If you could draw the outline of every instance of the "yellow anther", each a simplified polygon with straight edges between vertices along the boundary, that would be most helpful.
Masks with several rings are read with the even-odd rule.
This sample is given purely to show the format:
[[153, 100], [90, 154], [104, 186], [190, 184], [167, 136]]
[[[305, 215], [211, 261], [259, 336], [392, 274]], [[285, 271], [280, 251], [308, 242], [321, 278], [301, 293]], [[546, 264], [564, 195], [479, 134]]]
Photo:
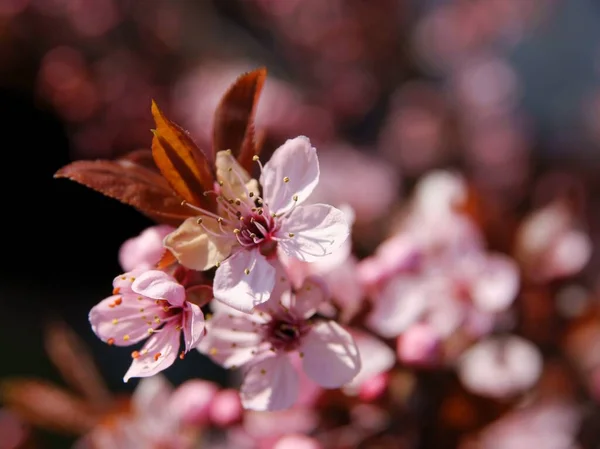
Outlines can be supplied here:
[[153, 328], [149, 328], [147, 331], [148, 334], [152, 334], [154, 333], [154, 329]]
[[112, 324], [114, 325], [118, 324], [118, 318], [117, 320], [116, 318], [112, 320]]
[[260, 373], [262, 374], [260, 375], [265, 375], [266, 374], [266, 370], [265, 369], [261, 369]]
[[219, 268], [221, 264], [220, 262], [217, 262], [215, 265], [216, 268]]
[[203, 222], [203, 218], [199, 218], [196, 220], [197, 224], [202, 224]]
[[236, 228], [233, 230], [234, 235], [235, 234], [239, 234], [241, 232], [240, 229]]
[[223, 222], [223, 218], [222, 217], [218, 217], [220, 218], [217, 218], [217, 222], [220, 224]]
[[290, 232], [288, 235], [291, 239], [292, 238], [296, 235], [295, 234]]
[[304, 353], [303, 352], [299, 352], [300, 359], [301, 358], [305, 357], [304, 356]]
[[241, 205], [241, 201], [239, 199], [235, 199], [235, 203], [237, 206]]
[[219, 186], [221, 186], [221, 188], [224, 184], [225, 183], [221, 180], [218, 181]]
[[287, 176], [283, 178], [283, 182], [286, 183], [288, 183], [290, 181], [289, 176], [288, 178]]
[[214, 347], [209, 350], [209, 354], [214, 356], [214, 354], [215, 356], [218, 352], [217, 348]]
[[293, 195], [293, 201], [298, 201], [298, 195]]
[[250, 269], [246, 268], [245, 270], [244, 268], [244, 273], [247, 275], [251, 274], [250, 273]]
[[128, 341], [130, 338], [131, 337], [127, 334], [125, 335], [124, 335], [123, 339], [124, 341]]
[[254, 155], [252, 159], [254, 162], [259, 161], [259, 157], [258, 155]]
[[251, 198], [254, 197], [254, 192], [249, 192], [248, 196]]

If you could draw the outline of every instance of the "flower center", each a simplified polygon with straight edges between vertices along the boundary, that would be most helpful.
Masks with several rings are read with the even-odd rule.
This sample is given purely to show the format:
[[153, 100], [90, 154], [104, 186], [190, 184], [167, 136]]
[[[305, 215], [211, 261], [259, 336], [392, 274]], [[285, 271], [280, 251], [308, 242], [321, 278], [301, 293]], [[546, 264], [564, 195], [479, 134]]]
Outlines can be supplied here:
[[265, 333], [265, 337], [275, 351], [292, 351], [297, 350], [303, 337], [307, 333], [309, 328], [308, 323], [304, 320], [298, 320], [288, 315], [283, 317], [274, 317], [273, 320], [266, 324]]

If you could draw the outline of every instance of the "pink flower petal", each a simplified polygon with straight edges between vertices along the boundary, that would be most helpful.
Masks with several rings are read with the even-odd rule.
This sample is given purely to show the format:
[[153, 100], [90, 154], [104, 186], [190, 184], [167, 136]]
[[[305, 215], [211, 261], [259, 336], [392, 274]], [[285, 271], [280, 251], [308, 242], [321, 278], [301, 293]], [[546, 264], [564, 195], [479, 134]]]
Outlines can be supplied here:
[[380, 335], [387, 338], [396, 336], [403, 332], [406, 328], [419, 319], [425, 312], [429, 304], [429, 298], [425, 290], [423, 283], [419, 278], [410, 276], [399, 276], [389, 281], [375, 301], [373, 310], [367, 319], [368, 326]]
[[212, 360], [226, 368], [240, 367], [255, 357], [262, 337], [257, 333], [256, 323], [240, 313], [234, 314], [225, 313], [216, 313], [214, 317], [207, 323], [207, 331], [206, 335], [200, 342], [198, 346], [199, 351], [209, 356]]
[[508, 308], [517, 295], [519, 287], [519, 275], [518, 266], [509, 257], [499, 254], [495, 254], [487, 257], [484, 263], [480, 264], [477, 275], [473, 281], [472, 288], [472, 300], [477, 307], [488, 312], [499, 312]]
[[[215, 383], [199, 379], [193, 379], [185, 382], [177, 388], [168, 401], [169, 413], [173, 413], [177, 419], [188, 425], [197, 426], [202, 426], [208, 423], [209, 413], [211, 404], [218, 392], [218, 387]], [[159, 406], [164, 407], [165, 403]]]
[[[295, 203], [300, 205], [312, 192], [319, 181], [319, 167], [316, 149], [312, 147], [308, 138], [302, 136], [288, 140], [274, 152], [269, 161], [265, 166], [260, 177], [260, 183], [263, 187], [264, 199], [270, 211], [279, 214], [283, 213], [290, 209]], [[294, 195], [297, 195], [297, 201], [293, 200]]]
[[149, 378], [141, 379], [134, 391], [132, 398], [132, 402], [134, 407], [135, 412], [143, 415], [147, 414], [150, 410], [158, 410], [164, 407], [168, 403], [173, 392], [173, 387], [162, 374]]
[[320, 443], [316, 440], [310, 437], [304, 435], [298, 434], [293, 434], [291, 435], [287, 435], [278, 440], [276, 444], [273, 447], [273, 449], [321, 449], [322, 447]]
[[297, 317], [309, 318], [316, 313], [318, 308], [329, 296], [327, 289], [322, 280], [315, 277], [309, 277], [304, 282], [302, 286], [293, 294], [282, 297], [281, 304], [292, 312]]
[[236, 390], [230, 389], [226, 389], [217, 393], [217, 394], [210, 406], [209, 413], [211, 422], [220, 427], [224, 427], [229, 426], [239, 421], [243, 415], [243, 409], [240, 400], [239, 394]]
[[165, 225], [156, 225], [147, 228], [137, 236], [126, 240], [121, 246], [119, 250], [119, 262], [125, 271], [129, 271], [138, 268], [145, 269], [150, 269], [155, 266], [164, 251], [163, 242], [164, 237], [174, 230], [173, 226]]
[[[129, 293], [125, 295], [115, 295], [108, 297], [92, 308], [89, 314], [89, 320], [93, 331], [102, 341], [119, 346], [128, 346], [136, 343], [148, 337], [148, 328], [156, 329], [160, 324], [151, 319], [156, 315], [163, 319], [165, 315], [163, 310], [155, 304], [153, 300], [143, 297], [138, 301], [139, 295]], [[151, 317], [144, 321], [143, 316]]]
[[310, 378], [323, 387], [328, 388], [337, 388], [351, 381], [358, 373], [361, 367], [359, 353], [352, 336], [338, 324], [332, 321], [322, 321], [315, 324], [311, 330], [304, 338], [300, 350], [303, 354], [303, 369]]
[[172, 305], [180, 307], [185, 303], [185, 288], [180, 284], [171, 276], [164, 272], [159, 270], [150, 270], [138, 276], [132, 285], [132, 290], [136, 293], [157, 300], [161, 299], [166, 300]]
[[352, 329], [351, 333], [359, 352], [361, 363], [361, 367], [359, 372], [350, 383], [344, 386], [344, 392], [351, 394], [357, 394], [361, 385], [365, 382], [374, 377], [391, 369], [395, 362], [395, 353], [391, 348], [378, 338], [366, 332], [356, 330]]
[[275, 355], [266, 358], [252, 366], [245, 375], [244, 381], [240, 389], [240, 393], [242, 404], [246, 409], [261, 411], [267, 410], [272, 411], [285, 409], [290, 407], [296, 402], [298, 391], [298, 377], [295, 370], [289, 361], [287, 355], [283, 354], [281, 355]]
[[282, 219], [281, 227], [276, 236], [279, 240], [279, 248], [288, 256], [307, 262], [313, 262], [322, 257], [331, 254], [342, 246], [350, 234], [350, 230], [342, 211], [329, 205], [321, 204], [314, 204], [296, 207], [287, 218]]
[[176, 330], [176, 324], [169, 323], [150, 337], [138, 353], [138, 357], [133, 359], [133, 361], [123, 380], [126, 382], [133, 377], [149, 377], [171, 366], [177, 358], [180, 344], [180, 331]]
[[268, 300], [275, 283], [275, 269], [256, 248], [250, 251], [240, 250], [224, 261], [216, 271], [213, 286], [214, 298], [234, 308], [244, 312], [249, 312], [256, 306]]
[[197, 305], [187, 302], [183, 312], [183, 329], [185, 348], [186, 352], [190, 351], [192, 348], [196, 347], [205, 333], [205, 328], [204, 315], [201, 309]]
[[481, 395], [501, 398], [525, 391], [534, 385], [541, 375], [543, 367], [543, 359], [537, 347], [527, 340], [514, 335], [503, 337], [492, 337], [476, 344], [467, 350], [458, 361], [458, 374], [461, 381], [469, 390]]
[[397, 352], [399, 360], [406, 364], [427, 365], [435, 361], [439, 354], [440, 344], [440, 336], [432, 326], [424, 323], [417, 323], [408, 328], [402, 335], [398, 337], [397, 346]]

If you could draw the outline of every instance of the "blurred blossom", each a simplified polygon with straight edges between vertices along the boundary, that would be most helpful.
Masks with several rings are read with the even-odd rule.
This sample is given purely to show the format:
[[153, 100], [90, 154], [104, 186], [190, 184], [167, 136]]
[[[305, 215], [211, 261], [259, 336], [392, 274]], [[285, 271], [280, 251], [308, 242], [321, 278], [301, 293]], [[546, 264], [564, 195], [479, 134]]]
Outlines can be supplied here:
[[4, 0], [0, 5], [0, 18], [9, 18], [17, 15], [25, 10], [29, 4], [30, 0]]
[[556, 449], [579, 449], [576, 438], [579, 426], [582, 419], [581, 411], [572, 403], [561, 401], [543, 401], [516, 409], [485, 428], [478, 436], [466, 440], [458, 447], [462, 449], [529, 449], [533, 448]]
[[173, 389], [163, 376], [158, 376], [142, 379], [138, 385], [133, 396], [130, 410], [122, 414], [115, 415], [105, 422], [94, 428], [90, 434], [86, 436], [84, 441], [91, 446], [81, 446], [96, 449], [192, 449], [198, 429], [186, 426], [179, 420], [180, 416], [171, 412], [173, 408], [169, 406]]
[[304, 435], [298, 434], [296, 435], [287, 435], [281, 438], [273, 447], [273, 449], [320, 449], [323, 447], [316, 440]]
[[362, 391], [362, 387], [367, 383], [374, 379], [376, 384], [381, 387], [373, 390], [373, 385], [367, 386], [371, 391], [368, 396], [374, 396], [374, 393], [379, 392], [386, 387], [385, 376], [381, 377], [386, 371], [393, 367], [395, 360], [395, 355], [392, 349], [388, 347], [385, 343], [369, 333], [352, 329], [351, 333], [357, 346], [361, 360], [361, 368], [359, 372], [350, 383], [344, 386], [344, 391], [348, 394], [355, 395]]
[[84, 36], [94, 37], [103, 35], [112, 28], [117, 25], [119, 17], [119, 11], [113, 0], [95, 0], [93, 3], [85, 0], [70, 0], [68, 4], [67, 11], [70, 22], [77, 31]]
[[171, 402], [172, 412], [182, 422], [189, 425], [204, 425], [208, 422], [211, 405], [215, 398], [218, 392], [218, 386], [211, 382], [198, 379], [186, 381], [176, 389], [171, 397]]
[[147, 270], [155, 267], [165, 250], [163, 246], [163, 240], [165, 236], [174, 231], [173, 227], [166, 225], [156, 225], [148, 228], [141, 232], [138, 236], [130, 238], [123, 243], [119, 250], [119, 262], [124, 271], [131, 271], [135, 269]]
[[521, 225], [517, 235], [515, 252], [527, 275], [536, 282], [545, 282], [557, 278], [567, 277], [578, 273], [587, 263], [590, 258], [592, 250], [592, 243], [590, 238], [583, 230], [579, 228], [575, 217], [564, 203], [556, 201], [530, 214]]
[[418, 322], [428, 323], [441, 338], [446, 338], [459, 329], [475, 338], [490, 331], [494, 325], [495, 315], [508, 309], [514, 300], [519, 289], [519, 275], [517, 266], [509, 257], [498, 253], [487, 252], [483, 246], [482, 238], [476, 226], [459, 208], [466, 199], [466, 186], [460, 176], [447, 172], [435, 172], [422, 179], [416, 187], [410, 210], [400, 225], [395, 236], [382, 244], [373, 257], [363, 260], [360, 267], [361, 277], [373, 300], [373, 308], [367, 319], [368, 326], [384, 337], [395, 337], [406, 331], [412, 325]]
[[452, 143], [449, 134], [449, 111], [441, 92], [432, 84], [419, 81], [405, 84], [394, 94], [389, 111], [382, 126], [378, 141], [378, 148], [381, 153], [403, 171], [411, 175], [420, 174], [427, 170], [437, 166], [448, 158]]
[[98, 94], [91, 78], [82, 53], [77, 49], [65, 46], [61, 46], [50, 50], [42, 60], [38, 80], [38, 88], [41, 95], [49, 99], [53, 106], [69, 121], [78, 122], [89, 119], [98, 107]]
[[378, 158], [373, 152], [357, 150], [347, 145], [339, 144], [321, 145], [319, 155], [320, 181], [313, 193], [312, 202], [340, 205], [346, 204], [353, 209], [356, 225], [367, 225], [389, 213], [393, 203], [397, 200], [400, 183], [398, 173], [383, 160]]
[[212, 423], [218, 426], [224, 427], [229, 426], [237, 422], [242, 418], [243, 410], [238, 391], [231, 389], [225, 389], [218, 392], [210, 404], [209, 415]]
[[467, 350], [460, 358], [457, 366], [459, 378], [466, 388], [478, 394], [498, 398], [509, 397], [523, 392], [530, 388], [539, 378], [542, 372], [543, 360], [540, 352], [532, 343], [520, 337], [512, 335], [504, 337], [491, 337], [476, 344]]
[[398, 337], [397, 346], [397, 355], [399, 360], [403, 363], [410, 365], [424, 366], [435, 365], [439, 356], [440, 346], [440, 337], [434, 328], [430, 325], [423, 323], [419, 323], [411, 326], [401, 335]]
[[0, 449], [20, 449], [25, 443], [29, 436], [29, 431], [26, 425], [19, 419], [17, 415], [5, 409], [0, 409], [0, 434], [2, 437], [2, 441], [0, 441]]

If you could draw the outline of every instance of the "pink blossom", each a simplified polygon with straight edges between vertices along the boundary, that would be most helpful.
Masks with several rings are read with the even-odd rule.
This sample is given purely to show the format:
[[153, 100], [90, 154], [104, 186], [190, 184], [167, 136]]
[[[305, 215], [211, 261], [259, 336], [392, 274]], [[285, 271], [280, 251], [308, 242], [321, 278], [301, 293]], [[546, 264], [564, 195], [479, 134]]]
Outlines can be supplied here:
[[292, 435], [287, 435], [278, 440], [272, 449], [321, 449], [322, 447], [320, 443], [316, 440], [310, 437], [304, 435], [298, 434], [290, 434]]
[[564, 400], [543, 400], [514, 410], [485, 428], [473, 440], [465, 440], [459, 445], [459, 449], [529, 449], [533, 448], [556, 449], [575, 449], [579, 447], [577, 443], [577, 433], [583, 417], [582, 411], [572, 403]]
[[161, 271], [155, 270], [146, 271], [137, 270], [116, 277], [113, 282], [113, 294], [99, 303], [90, 311], [89, 318], [93, 330], [99, 338], [110, 345], [129, 346], [147, 339], [141, 350], [132, 352], [133, 363], [124, 377], [125, 382], [132, 377], [144, 377], [151, 376], [169, 367], [179, 355], [180, 339], [183, 330], [185, 353], [195, 347], [204, 334], [204, 315], [197, 305], [187, 301], [185, 288], [169, 275]]
[[232, 389], [226, 389], [217, 393], [214, 399], [210, 405], [209, 415], [212, 423], [218, 426], [223, 427], [229, 426], [239, 421], [242, 417], [243, 411], [238, 392]]
[[173, 389], [163, 376], [159, 375], [140, 381], [133, 395], [130, 409], [126, 412], [112, 416], [108, 423], [101, 423], [79, 442], [78, 448], [111, 449], [192, 449], [197, 435], [197, 429], [186, 425], [181, 421], [179, 415], [172, 413], [173, 407]]
[[538, 349], [530, 342], [520, 337], [512, 335], [507, 337], [493, 337], [475, 344], [464, 353], [458, 361], [458, 375], [465, 387], [478, 394], [493, 397], [505, 397], [520, 393], [528, 389], [538, 380], [542, 371], [543, 359]]
[[433, 327], [424, 323], [417, 323], [408, 328], [402, 335], [398, 337], [397, 348], [398, 359], [404, 363], [414, 365], [426, 366], [434, 363], [439, 354], [441, 338]]
[[0, 408], [0, 435], [2, 435], [2, 443], [0, 443], [0, 448], [5, 449], [17, 449], [23, 446], [26, 442], [29, 436], [29, 430], [25, 424], [12, 412]]
[[152, 269], [157, 264], [165, 249], [162, 244], [164, 237], [175, 229], [168, 225], [156, 225], [148, 228], [138, 235], [127, 240], [121, 245], [119, 252], [119, 262], [122, 268], [126, 271], [131, 271], [135, 269]]
[[556, 202], [534, 212], [522, 223], [517, 235], [516, 254], [523, 264], [528, 275], [535, 280], [541, 282], [573, 275], [579, 272], [587, 263], [591, 256], [592, 250], [592, 243], [590, 237], [582, 230], [577, 227], [575, 218], [564, 203]]
[[[240, 390], [243, 408], [257, 410], [280, 410], [290, 407], [296, 402], [299, 388], [299, 376], [290, 358], [297, 354], [301, 356], [303, 372], [311, 379], [324, 388], [337, 388], [351, 381], [360, 369], [360, 360], [357, 348], [351, 335], [339, 325], [332, 321], [311, 319], [326, 295], [319, 284], [310, 279], [298, 290], [285, 289], [281, 294], [275, 290], [269, 303], [250, 314], [243, 314], [223, 305], [219, 306], [208, 326], [207, 336], [200, 344], [199, 349], [225, 368], [244, 367], [244, 380]], [[278, 283], [288, 284], [284, 276]]]
[[184, 423], [199, 426], [207, 424], [209, 420], [209, 416], [211, 405], [218, 393], [218, 387], [215, 383], [204, 380], [194, 379], [185, 382], [176, 389], [171, 398], [172, 412]]
[[215, 298], [238, 310], [249, 312], [257, 305], [267, 301], [275, 284], [275, 269], [272, 263], [278, 252], [305, 262], [313, 262], [339, 248], [349, 236], [349, 227], [341, 211], [331, 206], [323, 204], [299, 205], [307, 199], [319, 181], [319, 167], [316, 151], [306, 137], [298, 137], [288, 141], [277, 149], [263, 169], [260, 180], [263, 190], [263, 197], [259, 197], [256, 182], [242, 169], [229, 152], [220, 152], [217, 156], [218, 196], [220, 207], [218, 216], [198, 208], [201, 218], [190, 218], [165, 238], [165, 246], [170, 249], [183, 265], [193, 270], [205, 270], [218, 264], [213, 286]]
[[[371, 380], [376, 379], [375, 383], [379, 383], [386, 378], [379, 376], [386, 372], [394, 366], [395, 362], [395, 355], [393, 350], [385, 343], [376, 337], [366, 332], [351, 328], [351, 332], [359, 352], [361, 364], [361, 369], [351, 382], [344, 386], [344, 391], [346, 394], [355, 395], [360, 393], [363, 386]], [[386, 384], [382, 385], [385, 389]]]

